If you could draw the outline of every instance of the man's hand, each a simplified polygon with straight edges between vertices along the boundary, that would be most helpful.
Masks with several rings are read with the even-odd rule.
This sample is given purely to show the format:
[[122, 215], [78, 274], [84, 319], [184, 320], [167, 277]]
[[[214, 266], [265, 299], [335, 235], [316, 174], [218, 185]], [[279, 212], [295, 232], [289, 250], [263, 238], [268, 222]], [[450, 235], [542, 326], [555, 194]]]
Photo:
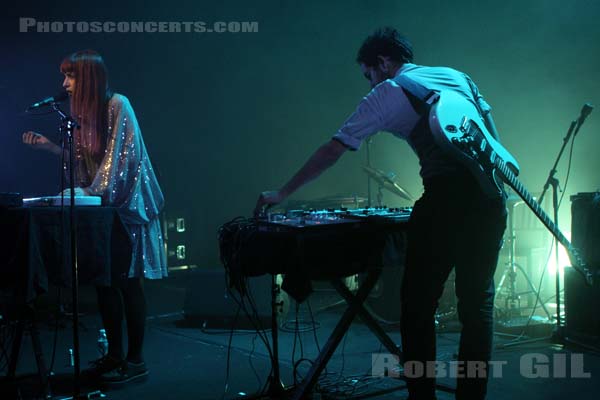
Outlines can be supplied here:
[[280, 191], [266, 191], [261, 193], [257, 201], [254, 211], [254, 216], [257, 217], [267, 209], [274, 205], [281, 203], [284, 199], [284, 197]]
[[347, 147], [339, 141], [332, 139], [317, 149], [309, 159], [283, 187], [278, 191], [268, 191], [261, 193], [257, 201], [254, 211], [255, 218], [262, 213], [265, 206], [268, 207], [281, 203], [284, 199], [291, 195], [302, 186], [318, 177], [321, 173], [329, 168], [347, 151]]

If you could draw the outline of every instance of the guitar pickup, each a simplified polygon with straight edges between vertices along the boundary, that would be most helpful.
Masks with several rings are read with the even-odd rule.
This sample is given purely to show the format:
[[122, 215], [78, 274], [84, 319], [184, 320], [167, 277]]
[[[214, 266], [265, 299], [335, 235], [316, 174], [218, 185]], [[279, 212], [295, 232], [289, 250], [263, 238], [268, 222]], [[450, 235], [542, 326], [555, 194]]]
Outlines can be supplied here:
[[470, 121], [466, 116], [463, 116], [462, 120], [461, 118], [460, 128], [459, 126], [460, 131], [466, 134], [469, 132], [470, 126]]

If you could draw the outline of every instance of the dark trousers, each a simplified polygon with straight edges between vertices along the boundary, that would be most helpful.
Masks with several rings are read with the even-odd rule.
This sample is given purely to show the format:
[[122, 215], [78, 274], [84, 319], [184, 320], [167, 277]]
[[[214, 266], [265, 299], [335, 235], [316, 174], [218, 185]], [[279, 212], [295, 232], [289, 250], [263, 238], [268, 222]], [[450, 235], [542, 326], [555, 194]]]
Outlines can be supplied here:
[[[504, 200], [487, 198], [470, 174], [466, 172], [455, 176], [440, 177], [425, 181], [425, 193], [415, 204], [409, 225], [406, 267], [402, 290], [402, 317], [401, 324], [402, 342], [405, 361], [414, 361], [424, 366], [436, 360], [436, 344], [434, 317], [445, 282], [452, 268], [456, 268], [455, 288], [458, 301], [458, 313], [462, 328], [458, 358], [462, 361], [469, 361], [470, 366], [476, 366], [473, 361], [485, 362], [486, 368], [477, 378], [457, 378], [457, 389], [456, 398], [473, 400], [485, 398], [487, 383], [487, 363], [491, 356], [493, 326], [494, 274], [506, 224], [506, 212]], [[410, 399], [435, 399], [435, 377], [419, 377], [415, 368], [413, 377], [407, 380]]]

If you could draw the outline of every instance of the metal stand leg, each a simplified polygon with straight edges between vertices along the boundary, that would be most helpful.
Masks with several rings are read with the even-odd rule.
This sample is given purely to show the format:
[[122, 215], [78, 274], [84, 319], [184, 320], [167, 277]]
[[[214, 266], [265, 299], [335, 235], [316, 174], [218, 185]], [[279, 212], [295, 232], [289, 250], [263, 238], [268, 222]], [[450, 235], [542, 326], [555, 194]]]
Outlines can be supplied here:
[[271, 331], [273, 350], [272, 371], [268, 378], [268, 387], [267, 392], [252, 396], [244, 396], [243, 400], [274, 399], [281, 399], [285, 398], [286, 392], [286, 388], [281, 380], [278, 350], [278, 331], [277, 308], [282, 306], [283, 302], [277, 302], [277, 296], [280, 290], [277, 284], [277, 275], [273, 274], [271, 284]]
[[[364, 302], [377, 282], [381, 274], [381, 269], [370, 269], [366, 278], [358, 290], [356, 294], [352, 294], [344, 284], [339, 279], [331, 281], [332, 285], [346, 301], [348, 306], [304, 380], [298, 386], [292, 394], [291, 400], [299, 400], [307, 398], [307, 397], [317, 382], [318, 378], [332, 356], [347, 331], [355, 316], [359, 315], [362, 320], [386, 348], [390, 353], [396, 355], [401, 362], [403, 361], [403, 354], [401, 349], [397, 346], [380, 326], [372, 315], [364, 308]], [[454, 393], [455, 389], [449, 386], [437, 384], [436, 388], [445, 392]], [[404, 380], [403, 375], [398, 378]], [[393, 389], [396, 390], [402, 389], [403, 387]]]
[[[509, 260], [495, 292], [499, 293], [504, 285], [508, 276], [508, 295], [505, 300], [506, 319], [520, 317], [521, 303], [520, 295], [525, 293], [517, 293], [516, 287], [517, 269], [524, 276], [528, 285], [529, 289], [535, 296], [539, 298], [539, 293], [527, 275], [526, 271], [516, 262], [516, 231], [514, 227], [514, 209], [523, 202], [519, 201], [514, 203], [509, 207], [508, 226], [508, 230], [510, 234]], [[548, 317], [551, 318], [551, 314], [542, 302], [541, 306]]]
[[[34, 354], [38, 370], [38, 375], [42, 388], [43, 397], [46, 399], [50, 399], [52, 397], [48, 378], [48, 372], [44, 358], [38, 330], [34, 320], [22, 319], [17, 322], [15, 337], [12, 346], [7, 377], [14, 380], [16, 377], [16, 371], [19, 355], [21, 349], [23, 334], [27, 328], [30, 332]], [[30, 316], [25, 317], [30, 319]]]
[[[320, 375], [343, 338], [354, 318], [358, 313], [360, 308], [380, 276], [381, 270], [372, 270], [368, 275], [356, 294], [348, 301], [348, 306], [313, 365], [304, 379], [293, 392], [291, 399], [296, 400], [302, 400], [311, 392]], [[343, 285], [338, 280], [338, 285]]]
[[278, 351], [278, 331], [277, 308], [283, 304], [277, 302], [277, 296], [279, 289], [276, 282], [276, 275], [272, 275], [271, 300], [271, 317], [272, 327], [271, 327], [273, 351], [273, 369], [272, 373], [269, 377], [269, 385], [266, 396], [272, 399], [281, 398], [285, 392], [285, 388], [280, 377], [280, 369]]
[[[556, 278], [555, 282], [556, 288], [556, 302], [557, 306], [556, 315], [556, 326], [552, 334], [552, 335], [546, 337], [522, 340], [502, 344], [497, 346], [499, 348], [506, 348], [516, 346], [522, 344], [527, 344], [546, 341], [564, 346], [569, 342], [578, 345], [573, 341], [567, 339], [564, 333], [564, 327], [562, 323], [560, 300], [560, 276], [558, 252], [559, 252], [559, 244], [556, 239], [554, 242], [556, 269]], [[549, 180], [549, 184], [552, 186], [553, 194], [554, 222], [556, 227], [558, 227], [558, 198], [557, 194], [558, 188], [558, 180], [552, 176]]]

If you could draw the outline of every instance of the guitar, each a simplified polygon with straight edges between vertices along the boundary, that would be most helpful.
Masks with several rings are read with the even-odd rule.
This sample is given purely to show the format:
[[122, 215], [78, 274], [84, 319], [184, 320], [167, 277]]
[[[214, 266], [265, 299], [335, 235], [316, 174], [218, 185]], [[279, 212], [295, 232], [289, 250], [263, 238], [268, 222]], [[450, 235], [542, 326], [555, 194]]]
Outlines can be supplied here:
[[429, 123], [434, 139], [439, 146], [469, 169], [475, 177], [483, 191], [490, 197], [498, 197], [503, 195], [502, 182], [506, 183], [517, 193], [557, 240], [566, 249], [573, 267], [583, 276], [587, 283], [591, 285], [593, 276], [585, 264], [578, 252], [517, 178], [520, 169], [516, 160], [488, 131], [475, 105], [457, 93], [450, 91], [443, 91], [432, 105], [429, 116]]

